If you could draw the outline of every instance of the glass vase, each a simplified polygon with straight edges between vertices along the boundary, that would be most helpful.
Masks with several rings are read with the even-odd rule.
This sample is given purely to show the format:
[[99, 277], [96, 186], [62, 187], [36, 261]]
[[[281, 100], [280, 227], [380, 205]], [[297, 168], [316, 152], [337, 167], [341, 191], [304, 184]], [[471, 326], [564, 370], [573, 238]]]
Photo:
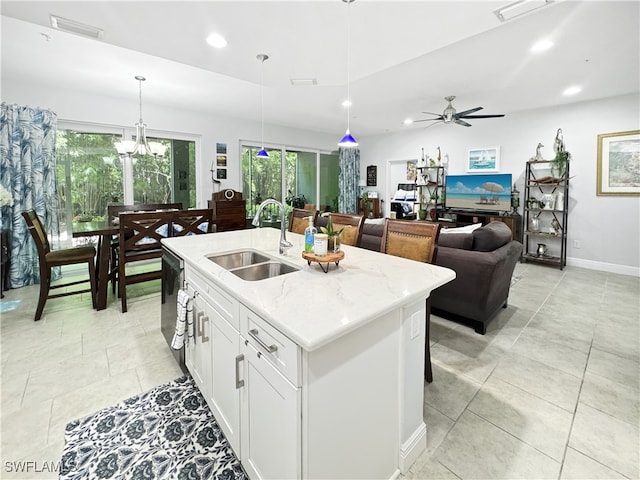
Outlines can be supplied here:
[[530, 219], [530, 223], [529, 227], [530, 231], [535, 232], [539, 232], [540, 230], [540, 224], [538, 216], [533, 215]]
[[340, 236], [336, 235], [332, 236], [328, 236], [328, 253], [336, 253], [341, 250], [340, 249]]

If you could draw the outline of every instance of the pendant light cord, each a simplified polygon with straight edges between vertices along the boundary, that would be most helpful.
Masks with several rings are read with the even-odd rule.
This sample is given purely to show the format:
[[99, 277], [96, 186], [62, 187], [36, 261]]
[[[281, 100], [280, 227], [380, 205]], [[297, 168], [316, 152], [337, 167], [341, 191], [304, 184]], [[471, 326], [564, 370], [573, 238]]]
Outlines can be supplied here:
[[263, 56], [261, 64], [261, 148], [264, 149], [264, 77], [263, 79], [264, 73], [264, 61], [267, 59]]
[[350, 133], [350, 109], [351, 105], [350, 92], [350, 7], [352, 0], [347, 0], [347, 112], [348, 116], [347, 129]]

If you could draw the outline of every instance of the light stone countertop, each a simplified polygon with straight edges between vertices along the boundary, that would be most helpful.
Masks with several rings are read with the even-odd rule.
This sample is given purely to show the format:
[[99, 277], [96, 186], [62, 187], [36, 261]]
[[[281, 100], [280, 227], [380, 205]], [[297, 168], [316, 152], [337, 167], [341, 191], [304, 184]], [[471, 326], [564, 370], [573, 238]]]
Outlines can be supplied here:
[[[345, 257], [336, 268], [335, 262], [330, 264], [328, 273], [324, 273], [317, 263], [308, 264], [302, 257], [305, 237], [287, 231], [287, 238], [294, 246], [285, 257], [278, 254], [280, 230], [272, 228], [260, 228], [163, 239], [161, 243], [202, 274], [306, 350], [311, 351], [327, 344], [383, 314], [428, 297], [432, 290], [454, 279], [455, 271], [446, 268], [404, 259], [355, 247], [343, 246]], [[300, 268], [299, 271], [259, 281], [245, 281], [206, 258], [210, 255], [240, 250], [253, 249]]]

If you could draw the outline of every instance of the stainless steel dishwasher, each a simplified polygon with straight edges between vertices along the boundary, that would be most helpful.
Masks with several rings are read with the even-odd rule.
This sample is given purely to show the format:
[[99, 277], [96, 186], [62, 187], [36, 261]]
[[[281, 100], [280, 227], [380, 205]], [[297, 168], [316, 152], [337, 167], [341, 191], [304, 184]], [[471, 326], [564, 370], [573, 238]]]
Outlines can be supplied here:
[[162, 252], [162, 268], [161, 285], [162, 289], [161, 300], [161, 330], [175, 358], [183, 372], [187, 373], [185, 362], [185, 348], [183, 347], [179, 350], [171, 349], [171, 343], [174, 335], [177, 318], [177, 304], [178, 292], [184, 285], [184, 261], [167, 249], [163, 247]]

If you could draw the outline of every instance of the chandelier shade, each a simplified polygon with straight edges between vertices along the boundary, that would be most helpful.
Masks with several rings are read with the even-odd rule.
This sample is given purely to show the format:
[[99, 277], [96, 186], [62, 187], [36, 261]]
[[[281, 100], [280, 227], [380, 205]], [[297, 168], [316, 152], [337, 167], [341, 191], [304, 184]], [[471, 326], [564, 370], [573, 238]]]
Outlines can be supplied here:
[[256, 155], [257, 158], [269, 158], [269, 155], [267, 151], [263, 148], [261, 148]]
[[163, 157], [166, 151], [166, 147], [158, 142], [148, 142], [145, 131], [146, 125], [143, 120], [142, 111], [142, 82], [147, 79], [142, 76], [134, 76], [139, 83], [139, 108], [140, 114], [139, 121], [136, 125], [136, 135], [135, 140], [124, 140], [115, 143], [115, 147], [119, 155], [123, 157], [141, 156], [150, 155], [156, 157]]

